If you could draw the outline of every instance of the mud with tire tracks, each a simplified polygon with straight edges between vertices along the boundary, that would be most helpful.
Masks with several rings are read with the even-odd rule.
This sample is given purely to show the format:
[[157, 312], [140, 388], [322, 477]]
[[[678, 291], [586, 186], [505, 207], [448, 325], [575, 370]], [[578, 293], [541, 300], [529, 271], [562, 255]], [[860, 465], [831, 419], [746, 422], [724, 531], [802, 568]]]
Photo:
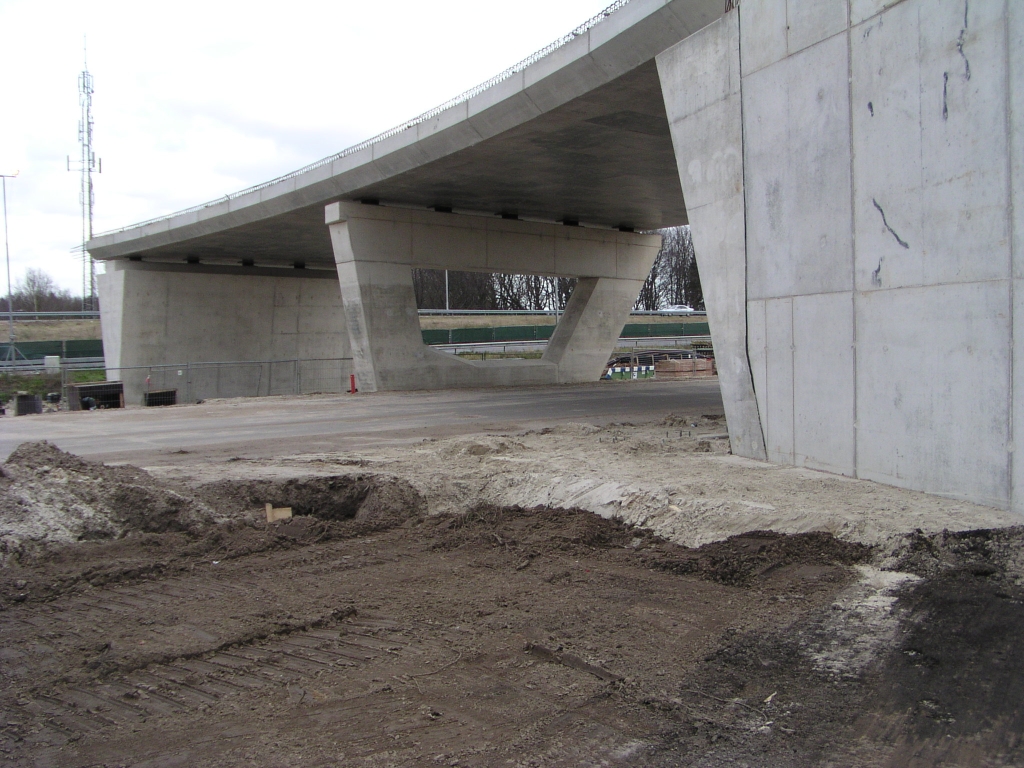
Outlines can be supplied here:
[[[44, 449], [25, 450], [6, 471], [3, 504], [28, 469], [81, 489], [88, 475], [95, 495], [80, 492], [75, 515], [108, 508], [116, 533], [13, 549], [0, 573], [0, 757], [11, 766], [425, 766], [810, 766], [1024, 765], [1024, 645], [1024, 529], [901, 536], [884, 547], [845, 542], [821, 532], [786, 535], [758, 530], [692, 549], [584, 510], [479, 506], [464, 514], [428, 514], [415, 488], [397, 478], [365, 472], [284, 480], [224, 481], [193, 488], [168, 485], [133, 469], [81, 464]], [[162, 526], [134, 523], [109, 502], [117, 482], [144, 488], [163, 512]], [[293, 506], [298, 517], [267, 526], [256, 514], [263, 502]], [[60, 473], [39, 470], [66, 462]]]

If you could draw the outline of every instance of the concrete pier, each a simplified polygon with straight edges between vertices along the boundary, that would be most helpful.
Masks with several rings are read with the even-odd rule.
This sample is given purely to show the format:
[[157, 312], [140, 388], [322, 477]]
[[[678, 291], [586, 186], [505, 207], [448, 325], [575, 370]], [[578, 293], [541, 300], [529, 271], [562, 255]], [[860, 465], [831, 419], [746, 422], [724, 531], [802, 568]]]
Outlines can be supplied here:
[[[340, 202], [326, 206], [325, 218], [331, 233], [358, 386], [364, 391], [585, 382], [599, 379], [659, 249], [661, 236], [401, 208]], [[412, 268], [518, 273], [581, 278], [541, 360], [466, 361], [423, 345], [412, 281]]]

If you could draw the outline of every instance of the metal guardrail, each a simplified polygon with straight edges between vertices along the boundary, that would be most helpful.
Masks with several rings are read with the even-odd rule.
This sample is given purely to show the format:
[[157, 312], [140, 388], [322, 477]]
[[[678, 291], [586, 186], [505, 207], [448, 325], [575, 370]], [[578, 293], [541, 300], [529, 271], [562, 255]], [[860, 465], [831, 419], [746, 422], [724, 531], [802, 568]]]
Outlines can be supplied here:
[[[474, 342], [431, 345], [434, 350], [456, 355], [475, 354], [497, 354], [504, 355], [540, 351], [547, 347], [547, 339], [539, 340], [502, 341], [494, 342]], [[693, 349], [708, 350], [712, 349], [710, 336], [682, 336], [668, 337], [653, 337], [619, 338], [615, 349], [632, 349], [664, 348], [670, 346], [674, 349]]]
[[[545, 310], [474, 310], [418, 309], [419, 316], [486, 316], [490, 315], [503, 316], [507, 315], [512, 316], [516, 315], [523, 316], [537, 315], [544, 316], [557, 316], [564, 314], [564, 310], [549, 309]], [[681, 312], [668, 310], [638, 310], [631, 312], [631, 316], [666, 316], [679, 317], [706, 316], [706, 311]]]
[[220, 203], [260, 191], [356, 153], [430, 119], [453, 107], [465, 102], [486, 90], [520, 72], [576, 38], [584, 34], [606, 18], [628, 4], [631, 0], [616, 0], [611, 5], [554, 42], [484, 82], [430, 110], [397, 126], [349, 148], [284, 175], [208, 202], [200, 204], [169, 214], [94, 235], [94, 238], [106, 236], [135, 229], [178, 216], [199, 211]]
[[84, 319], [99, 319], [101, 313], [97, 310], [91, 311], [78, 311], [44, 312], [16, 311], [13, 313], [0, 312], [0, 320], [7, 318], [9, 314], [12, 314], [14, 322], [20, 322], [38, 320]]

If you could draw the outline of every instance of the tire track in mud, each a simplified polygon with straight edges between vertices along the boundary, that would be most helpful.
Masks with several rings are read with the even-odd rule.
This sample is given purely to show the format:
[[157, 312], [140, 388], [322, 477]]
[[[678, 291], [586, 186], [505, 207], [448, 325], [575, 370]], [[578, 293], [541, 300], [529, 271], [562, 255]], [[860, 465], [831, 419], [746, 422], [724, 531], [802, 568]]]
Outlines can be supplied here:
[[[255, 710], [293, 713], [266, 727], [279, 734], [293, 721], [345, 722], [353, 735], [344, 742], [348, 755], [368, 759], [380, 752], [444, 753], [447, 745], [479, 741], [491, 747], [514, 743], [517, 734], [549, 733], [553, 723], [571, 719], [574, 729], [594, 735], [571, 746], [593, 755], [631, 742], [626, 733], [557, 705], [553, 710], [544, 687], [512, 687], [500, 667], [511, 659], [494, 656], [448, 668], [453, 645], [465, 640], [439, 624], [411, 622], [373, 611], [325, 617], [239, 642], [221, 643], [218, 636], [205, 632], [208, 647], [179, 657], [122, 668], [115, 662], [99, 680], [58, 680], [34, 690], [29, 670], [39, 666], [27, 659], [33, 644], [49, 638], [74, 648], [92, 644], [100, 657], [111, 650], [95, 640], [112, 624], [185, 614], [188, 603], [200, 600], [244, 601], [265, 586], [258, 580], [213, 586], [200, 575], [110, 587], [0, 613], [0, 639], [22, 656], [23, 674], [14, 669], [20, 661], [7, 653], [0, 667], [5, 677], [23, 683], [0, 694], [0, 751], [16, 765], [85, 765], [118, 756], [118, 745], [141, 733], [170, 731], [190, 744], [150, 754], [159, 764], [195, 760], [194, 734], [212, 750], [238, 750], [247, 739], [269, 732], [242, 722], [237, 715]], [[308, 563], [304, 573], [291, 573], [293, 581], [316, 577], [322, 563]], [[453, 700], [446, 688], [452, 684], [476, 705]], [[568, 687], [579, 673], [555, 669]], [[390, 565], [391, 558], [370, 558], [372, 566]], [[61, 649], [51, 648], [43, 656], [59, 656]], [[587, 680], [590, 695], [601, 687]], [[50, 672], [60, 676], [60, 664], [53, 664]]]
[[[387, 617], [370, 616], [338, 622], [332, 629], [315, 628], [235, 645], [228, 648], [112, 674], [102, 681], [58, 687], [46, 693], [29, 693], [13, 701], [4, 695], [4, 741], [20, 739], [29, 744], [62, 747], [85, 736], [98, 736], [102, 732], [145, 723], [151, 718], [187, 717], [219, 707], [252, 694], [273, 696], [294, 705], [302, 702], [311, 683], [322, 683], [324, 676], [351, 677], [351, 672], [385, 654], [401, 656], [408, 650], [407, 631]], [[82, 601], [89, 610], [81, 611], [69, 606], [63, 613], [94, 619], [96, 610], [117, 610], [117, 602], [102, 594]], [[31, 630], [39, 630], [40, 621], [19, 622]], [[424, 650], [415, 648], [412, 657], [423, 657]], [[34, 727], [29, 727], [25, 713], [35, 719]], [[4, 620], [7, 635], [14, 623]]]

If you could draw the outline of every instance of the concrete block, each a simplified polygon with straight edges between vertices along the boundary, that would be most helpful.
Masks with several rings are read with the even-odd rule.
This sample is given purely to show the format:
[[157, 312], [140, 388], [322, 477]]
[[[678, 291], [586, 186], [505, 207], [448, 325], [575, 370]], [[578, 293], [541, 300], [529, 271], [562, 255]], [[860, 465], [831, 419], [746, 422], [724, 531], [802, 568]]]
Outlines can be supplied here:
[[[337, 332], [338, 327], [343, 327], [344, 319], [339, 292], [337, 307], [329, 309], [311, 308], [303, 307], [299, 312], [295, 313], [297, 320], [297, 332], [301, 335], [324, 337]], [[324, 357], [329, 357], [333, 355], [317, 355]]]
[[[1004, 7], [997, 2], [946, 5], [941, 13], [921, 13], [921, 126], [923, 158], [923, 240], [928, 256], [925, 282], [967, 281], [1006, 277], [1009, 258], [1008, 144], [1007, 59]], [[955, 252], [954, 264], [945, 258], [935, 259], [934, 254]], [[956, 47], [963, 34], [962, 55]]]
[[487, 268], [495, 272], [545, 274], [553, 274], [555, 270], [555, 242], [553, 237], [521, 233], [513, 233], [489, 230], [487, 234]]
[[125, 273], [122, 263], [107, 263], [105, 271], [97, 274], [97, 291], [100, 303], [103, 308], [101, 315], [101, 331], [104, 347], [105, 365], [109, 368], [119, 368], [122, 364], [122, 342], [124, 331], [124, 320], [123, 315], [124, 303]]
[[670, 0], [665, 5], [666, 9], [672, 13], [680, 20], [687, 35], [694, 34], [722, 17], [724, 4], [713, 0]]
[[767, 456], [770, 461], [786, 464], [795, 464], [795, 416], [793, 310], [793, 298], [772, 299], [765, 302], [766, 352], [766, 386], [764, 395], [765, 409], [762, 413], [764, 428]]
[[1010, 502], [1007, 445], [1009, 440], [1010, 362], [1007, 352], [1010, 344], [1009, 281], [1004, 281], [873, 291], [857, 296], [857, 452], [860, 477], [1004, 508]]
[[[731, 98], [720, 100], [676, 123], [673, 130], [682, 130], [689, 138], [685, 145], [680, 144], [675, 151], [688, 212], [734, 195], [743, 193], [743, 163], [742, 130], [736, 119], [739, 94]], [[700, 132], [698, 126], [717, 126], [716, 132]]]
[[[389, 152], [382, 147], [374, 144], [374, 159], [373, 164], [384, 178], [389, 178], [417, 168], [437, 158], [427, 154], [424, 146], [418, 143], [414, 143], [407, 146], [397, 148]], [[392, 139], [399, 139], [402, 135], [400, 134], [382, 143], [388, 142]], [[415, 129], [409, 129], [414, 135]]]
[[716, 24], [716, 34], [710, 31], [700, 34], [698, 41], [681, 43], [670, 48], [656, 57], [668, 121], [672, 124], [689, 117], [739, 92], [740, 82], [738, 65], [739, 36], [728, 33], [736, 24], [730, 25], [723, 21]]
[[521, 124], [539, 115], [540, 110], [523, 91], [523, 77], [521, 72], [468, 100], [469, 120], [482, 138], [487, 139]]
[[853, 282], [852, 228], [850, 202], [850, 147], [847, 50], [845, 38], [835, 37], [743, 79], [744, 151], [748, 247], [760, 257], [751, 260], [748, 288], [751, 299], [851, 290]]
[[373, 147], [371, 146], [356, 152], [341, 157], [331, 162], [331, 172], [333, 176], [337, 177], [351, 172], [357, 169], [365, 169], [372, 166], [373, 156]]
[[269, 308], [264, 308], [264, 311], [269, 313], [272, 319], [271, 326], [271, 333], [276, 336], [281, 335], [294, 335], [300, 333], [299, 322], [299, 317], [298, 304], [290, 306], [279, 306], [275, 305]]
[[661, 246], [661, 235], [657, 236], [649, 236], [648, 244], [632, 244], [619, 242], [616, 246], [616, 265], [615, 276], [622, 279], [644, 281], [650, 273], [651, 268]]
[[742, 74], [746, 76], [782, 59], [787, 55], [787, 0], [762, 0], [739, 5], [741, 25]]
[[459, 124], [423, 137], [417, 142], [423, 157], [433, 159], [440, 159], [465, 148], [470, 147], [480, 142], [482, 138], [471, 123], [467, 120]]
[[[653, 20], [662, 21], [667, 14], [662, 12], [667, 3], [663, 0], [647, 0], [629, 3], [590, 29], [588, 35], [591, 51], [600, 47], [625, 34], [631, 33], [636, 27], [648, 24]], [[673, 18], [674, 23], [679, 24], [678, 18]]]
[[788, 52], [793, 54], [844, 31], [847, 27], [847, 8], [848, 0], [815, 0], [811, 3], [804, 0], [787, 0]]
[[1012, 348], [1013, 376], [1011, 410], [1011, 440], [1007, 448], [1010, 457], [1012, 495], [1010, 508], [1016, 513], [1024, 515], [1024, 279], [1013, 279], [1012, 284], [1013, 306], [1013, 344]]
[[467, 101], [449, 108], [432, 118], [416, 125], [415, 130], [418, 140], [423, 140], [436, 134], [464, 124], [468, 120], [469, 114]]
[[854, 412], [853, 293], [834, 293], [794, 297], [793, 302], [793, 397], [795, 412], [794, 444], [795, 464], [851, 476], [855, 475], [854, 458]]
[[762, 300], [747, 302], [747, 350], [758, 411], [762, 425], [765, 425], [767, 377], [767, 337], [768, 331], [766, 317], [766, 302]]
[[1007, 3], [1007, 24], [1010, 113], [1010, 156], [1012, 208], [1013, 291], [1013, 341], [1012, 358], [1014, 362], [1013, 380], [1011, 466], [1012, 498], [1011, 509], [1024, 516], [1024, 7], [1019, 3]]
[[420, 224], [412, 224], [412, 263], [421, 268], [460, 269], [468, 271], [487, 269], [487, 240], [486, 229]]
[[358, 253], [372, 254], [372, 260], [406, 263], [411, 263], [413, 243], [413, 226], [410, 222], [398, 220], [391, 221], [352, 217], [348, 222], [348, 234], [351, 250], [346, 256], [340, 257], [337, 245], [335, 249], [336, 261], [340, 258], [355, 259]]
[[857, 25], [888, 8], [904, 1], [905, 0], [850, 0], [850, 21], [851, 25]]
[[[1007, 8], [1008, 70], [1009, 74], [1008, 93], [1010, 101], [1009, 145], [1010, 157], [1012, 220], [1013, 277], [1024, 280], [1024, 7], [1019, 3], [1008, 3]], [[1024, 443], [1024, 432], [1020, 439]], [[1024, 489], [1024, 484], [1017, 486]]]
[[613, 76], [623, 74], [644, 63], [693, 32], [677, 15], [665, 8], [663, 3], [641, 3], [629, 3], [590, 31], [590, 54], [597, 65]]
[[283, 282], [279, 285], [275, 286], [274, 290], [273, 307], [286, 307], [291, 308], [298, 307], [301, 303], [301, 289], [298, 283], [289, 283]]
[[[858, 290], [1006, 278], [1010, 225], [1008, 217], [1005, 52], [1000, 16], [993, 4], [972, 4], [962, 55], [956, 46], [964, 23], [963, 5], [944, 4], [919, 14], [920, 3], [904, 2], [873, 18], [852, 36], [855, 216], [857, 238], [856, 283]], [[972, 76], [968, 81], [965, 57], [971, 64]]]
[[583, 70], [577, 67], [588, 58], [590, 46], [589, 33], [577, 37], [531, 65], [523, 72], [523, 83], [526, 90], [531, 90], [538, 84], [553, 77], [558, 86], [567, 86], [562, 73], [567, 71], [571, 68], [578, 73], [584, 71], [588, 68], [593, 70], [593, 61], [585, 63]]
[[[340, 202], [326, 206], [325, 213], [335, 251], [338, 278], [357, 383], [362, 391], [427, 389], [460, 386], [505, 386], [598, 380], [657, 252], [661, 237], [567, 228], [555, 225]], [[631, 264], [647, 260], [639, 280], [585, 277], [577, 288], [542, 361], [492, 361], [474, 365], [423, 346], [411, 277], [411, 266], [554, 274], [556, 244], [563, 245], [563, 257], [576, 260], [566, 268], [589, 270], [588, 259], [599, 268], [614, 269], [618, 248], [631, 249]], [[299, 318], [303, 338], [312, 339], [323, 328]]]
[[[584, 240], [570, 236], [554, 238], [554, 271], [559, 274], [598, 277], [618, 277], [617, 262], [617, 245], [614, 240], [602, 241]], [[623, 258], [627, 260], [628, 256], [624, 254]]]

